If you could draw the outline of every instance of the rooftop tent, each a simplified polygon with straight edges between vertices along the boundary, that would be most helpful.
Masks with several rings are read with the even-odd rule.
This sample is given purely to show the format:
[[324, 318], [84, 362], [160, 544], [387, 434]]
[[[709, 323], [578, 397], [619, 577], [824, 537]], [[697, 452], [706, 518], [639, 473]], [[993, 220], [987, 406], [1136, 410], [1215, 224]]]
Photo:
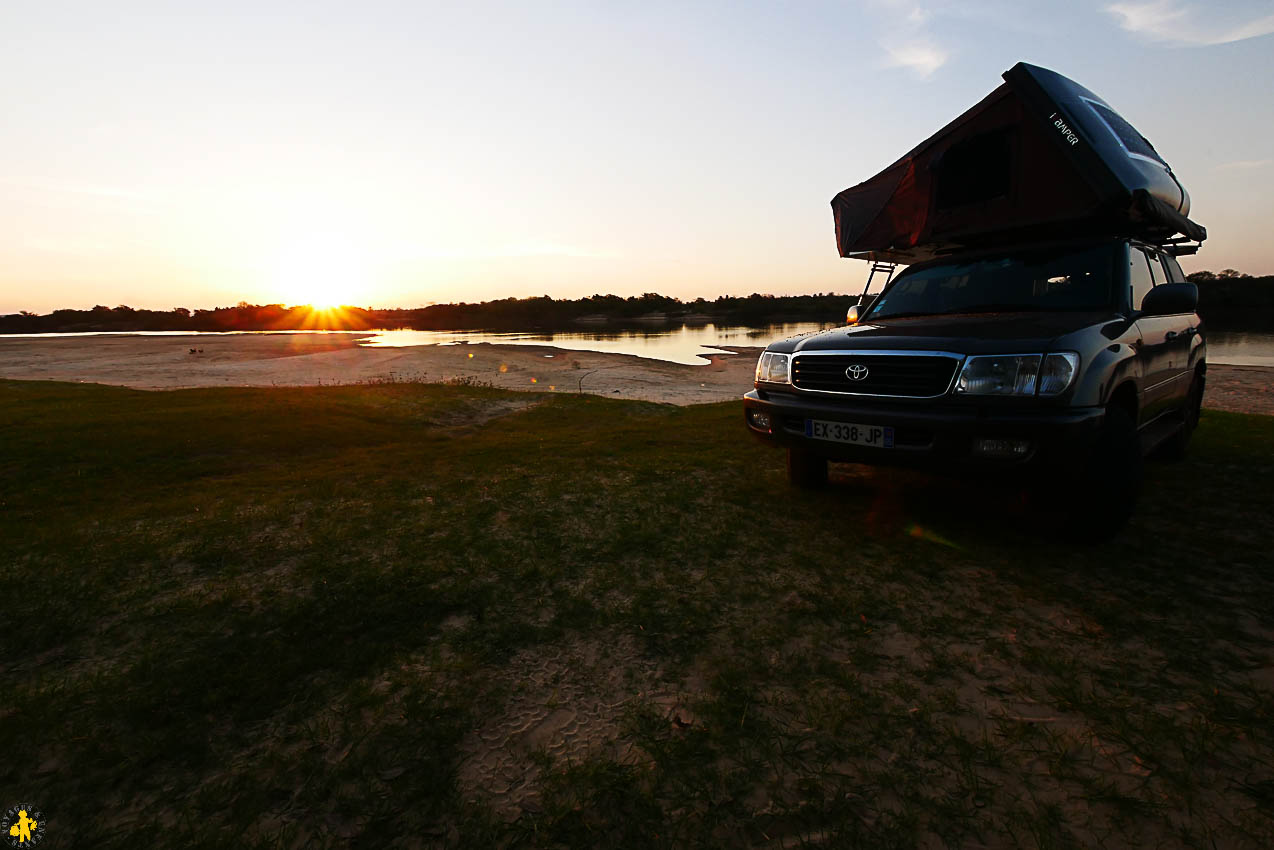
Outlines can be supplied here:
[[1206, 238], [1205, 228], [1189, 220], [1189, 195], [1151, 144], [1100, 97], [1069, 79], [1045, 68], [1019, 63], [1003, 75], [1006, 83], [876, 176], [840, 193], [832, 200], [840, 256], [914, 263], [955, 251], [1008, 241], [1092, 235], [1131, 236], [1160, 241], [1181, 234], [1196, 241]]

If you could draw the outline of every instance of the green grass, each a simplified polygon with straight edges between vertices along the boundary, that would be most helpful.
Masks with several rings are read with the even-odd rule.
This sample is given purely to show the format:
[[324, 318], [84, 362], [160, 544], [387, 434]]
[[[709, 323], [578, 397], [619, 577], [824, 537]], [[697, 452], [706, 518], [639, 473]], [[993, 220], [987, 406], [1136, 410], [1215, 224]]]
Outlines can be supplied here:
[[0, 793], [0, 809], [29, 799], [44, 811], [50, 847], [345, 846], [862, 846], [1270, 846], [1274, 841], [1274, 626], [1273, 419], [1206, 411], [1187, 462], [1150, 465], [1143, 503], [1128, 530], [1104, 546], [1069, 544], [1009, 491], [958, 481], [844, 467], [818, 495], [789, 491], [780, 455], [747, 437], [737, 403], [681, 408], [595, 398], [422, 385], [147, 393], [99, 386], [0, 381]]

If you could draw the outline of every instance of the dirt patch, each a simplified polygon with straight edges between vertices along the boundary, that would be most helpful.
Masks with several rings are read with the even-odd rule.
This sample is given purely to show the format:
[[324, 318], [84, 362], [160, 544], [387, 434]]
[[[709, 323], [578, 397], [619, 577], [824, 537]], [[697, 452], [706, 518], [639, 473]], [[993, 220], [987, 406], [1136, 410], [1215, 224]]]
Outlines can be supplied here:
[[517, 398], [470, 399], [461, 404], [450, 406], [443, 410], [434, 411], [434, 415], [430, 416], [430, 421], [443, 427], [458, 428], [468, 428], [481, 426], [499, 418], [528, 410], [539, 405], [542, 402], [534, 397]]
[[519, 651], [494, 678], [508, 698], [461, 745], [462, 760], [457, 778], [465, 798], [486, 803], [505, 820], [517, 819], [524, 811], [536, 811], [544, 772], [599, 757], [631, 762], [644, 758], [621, 733], [625, 712], [638, 702], [650, 702], [668, 715], [670, 722], [691, 723], [686, 699], [664, 681], [659, 667], [640, 653], [635, 640], [625, 634], [606, 637], [576, 638], [561, 643]]

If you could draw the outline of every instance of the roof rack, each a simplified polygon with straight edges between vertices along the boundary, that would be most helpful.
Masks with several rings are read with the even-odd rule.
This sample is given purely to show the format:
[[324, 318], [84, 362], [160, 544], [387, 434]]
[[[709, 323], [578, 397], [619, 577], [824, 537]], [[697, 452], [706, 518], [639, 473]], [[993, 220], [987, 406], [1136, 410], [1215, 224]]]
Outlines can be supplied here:
[[1199, 242], [1188, 237], [1181, 236], [1168, 239], [1162, 241], [1161, 246], [1165, 252], [1175, 257], [1180, 256], [1193, 255], [1197, 253], [1202, 245]]

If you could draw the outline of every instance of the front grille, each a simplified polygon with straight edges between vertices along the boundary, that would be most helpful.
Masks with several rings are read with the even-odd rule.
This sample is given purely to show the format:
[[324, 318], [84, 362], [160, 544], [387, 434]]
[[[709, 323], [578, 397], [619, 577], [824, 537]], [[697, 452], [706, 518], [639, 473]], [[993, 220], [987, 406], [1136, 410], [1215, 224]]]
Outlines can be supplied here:
[[[918, 397], [939, 396], [948, 390], [960, 360], [954, 357], [935, 355], [836, 354], [822, 355], [804, 354], [794, 357], [792, 369], [792, 382], [799, 389], [871, 395]], [[868, 374], [863, 380], [849, 380], [845, 371], [852, 366], [864, 366]]]

